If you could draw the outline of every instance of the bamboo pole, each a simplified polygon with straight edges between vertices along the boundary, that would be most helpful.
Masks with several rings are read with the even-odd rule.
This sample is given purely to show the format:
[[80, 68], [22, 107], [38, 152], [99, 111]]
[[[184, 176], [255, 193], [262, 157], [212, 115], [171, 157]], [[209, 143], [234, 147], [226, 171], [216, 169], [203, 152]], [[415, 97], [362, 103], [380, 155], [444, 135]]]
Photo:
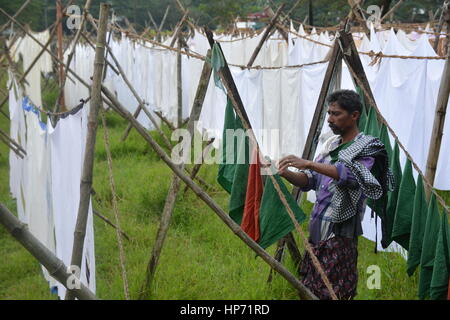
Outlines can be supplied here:
[[176, 41], [178, 41], [178, 38], [185, 21], [186, 21], [188, 16], [189, 12], [190, 11], [186, 10], [182, 18], [177, 25], [175, 30], [173, 36], [172, 40], [170, 44], [170, 47], [174, 47]]
[[[17, 18], [24, 9], [30, 4], [31, 0], [28, 0], [23, 3], [23, 4], [16, 12], [13, 17], [16, 18]], [[0, 34], [8, 27], [11, 22], [11, 20], [10, 20], [4, 24], [0, 29]]]
[[[178, 175], [174, 174], [172, 180], [171, 185], [166, 200], [160, 223], [158, 230], [156, 239], [147, 268], [146, 277], [145, 282], [141, 290], [140, 299], [144, 299], [149, 297], [152, 282], [155, 276], [156, 270], [171, 220], [177, 196], [180, 190], [181, 179]], [[194, 128], [191, 124], [198, 119], [197, 115], [199, 115], [205, 99], [207, 87], [203, 84], [208, 76], [208, 80], [212, 72], [207, 72], [208, 68], [211, 69], [208, 62], [205, 61], [203, 70], [201, 78], [200, 78], [196, 96], [192, 110], [193, 110], [194, 116], [189, 118], [188, 128]], [[180, 171], [184, 171], [185, 165], [183, 162], [179, 167]], [[197, 174], [191, 173], [191, 180]], [[190, 133], [191, 138], [193, 137], [193, 129]], [[193, 143], [193, 139], [191, 139], [192, 143]]]
[[270, 33], [282, 11], [285, 5], [284, 2], [278, 9], [274, 16], [272, 18], [269, 24], [266, 28], [262, 38], [261, 39], [258, 45], [252, 55], [247, 65], [247, 67], [251, 67], [256, 59], [264, 43], [270, 34]]
[[[206, 145], [199, 157], [196, 161], [194, 166], [190, 174], [190, 178], [193, 180], [197, 178], [197, 175], [200, 170], [203, 163], [203, 160], [213, 147], [213, 143], [215, 139], [214, 137], [213, 139], [209, 140]], [[183, 192], [184, 194], [187, 192], [188, 188], [186, 185]]]
[[93, 212], [95, 216], [96, 216], [115, 229], [119, 231], [124, 238], [128, 241], [131, 241], [130, 238], [127, 233], [126, 233], [118, 227], [106, 217], [99, 212], [97, 210], [93, 209]]
[[[80, 199], [76, 227], [75, 226], [71, 265], [82, 267], [81, 263], [88, 216], [92, 183], [96, 134], [98, 123], [98, 114], [102, 103], [101, 92], [104, 64], [107, 26], [108, 20], [109, 4], [102, 3], [100, 6], [100, 22], [97, 35], [97, 39], [94, 68], [88, 124], [84, 161], [80, 189]], [[73, 294], [69, 292], [66, 295], [66, 300], [73, 300]]]
[[[45, 51], [49, 52], [55, 57], [49, 50], [48, 48], [52, 41], [54, 36], [57, 29], [56, 27], [63, 17], [59, 17], [56, 23], [51, 32], [48, 40], [44, 46], [30, 33], [21, 25], [16, 21], [14, 17], [9, 16], [1, 7], [0, 11], [12, 22], [19, 26], [22, 30], [42, 47], [42, 49], [31, 63], [27, 70], [23, 74], [20, 78], [17, 83], [20, 84], [26, 77], [40, 58]], [[8, 98], [6, 97], [0, 104], [0, 110], [6, 102]], [[12, 83], [8, 89], [10, 91], [12, 87]], [[68, 4], [72, 3], [72, 0]]]
[[178, 105], [177, 112], [177, 128], [181, 128], [183, 120], [182, 117], [182, 111], [183, 104], [182, 97], [182, 66], [181, 45], [181, 35], [178, 35], [177, 44], [178, 49], [177, 54], [177, 101]]
[[[105, 60], [105, 62], [109, 68], [111, 68], [116, 75], [120, 75], [119, 71], [114, 66], [114, 65], [107, 60]], [[85, 33], [81, 33], [81, 35], [89, 45], [90, 46], [95, 50], [95, 46]], [[67, 67], [67, 64], [66, 65]]]
[[[447, 57], [441, 80], [438, 96], [432, 133], [428, 155], [425, 178], [426, 177], [430, 182], [432, 186], [434, 183], [437, 165], [439, 158], [446, 114], [450, 91], [450, 43], [448, 43]], [[448, 30], [450, 30], [450, 11], [447, 2], [443, 9], [444, 15], [444, 19], [446, 22]], [[427, 185], [426, 192], [427, 198], [430, 198], [431, 190]]]
[[154, 113], [168, 126], [171, 131], [174, 131], [176, 129], [170, 121], [163, 115], [161, 111], [155, 111]]
[[401, 5], [404, 0], [399, 0], [383, 17], [381, 17], [380, 23], [382, 23], [389, 15], [393, 14], [396, 9]]
[[158, 29], [157, 28], [157, 33], [156, 37], [158, 42], [162, 41], [161, 40], [161, 33], [163, 28], [169, 12], [170, 10], [170, 5], [167, 6], [167, 7], [161, 23]]
[[209, 49], [206, 55], [206, 60], [203, 67], [199, 83], [197, 89], [190, 115], [188, 125], [188, 130], [192, 138], [193, 137], [194, 131], [194, 125], [199, 119], [201, 112], [204, 100], [206, 95], [212, 72], [212, 66], [207, 62], [211, 56], [211, 50]]
[[155, 21], [149, 10], [147, 10], [147, 13], [156, 31], [158, 28], [158, 26]]
[[[141, 290], [139, 299], [146, 299], [150, 297], [150, 292], [151, 284], [155, 276], [155, 273], [167, 234], [175, 205], [176, 200], [180, 187], [181, 179], [174, 173], [171, 184], [165, 203], [161, 219], [159, 226], [155, 243], [153, 247], [151, 255], [147, 268], [146, 274], [145, 283]], [[179, 169], [183, 171], [184, 167], [184, 164], [179, 166]]]
[[[80, 38], [83, 29], [85, 24], [86, 18], [88, 14], [91, 4], [92, 0], [86, 0], [86, 2], [83, 11], [82, 19], [78, 30], [72, 43], [72, 47], [70, 52], [67, 58], [66, 66], [70, 66], [72, 60], [76, 49], [76, 46]], [[68, 70], [64, 71], [64, 66], [60, 64], [60, 72], [62, 73], [61, 78], [59, 89], [59, 95], [57, 100], [56, 100], [54, 108], [53, 107], [54, 112], [58, 112], [61, 106], [63, 111], [66, 111], [64, 96], [64, 89], [67, 77]], [[62, 55], [58, 56], [62, 61], [64, 60]], [[58, 26], [62, 24], [59, 22]], [[59, 39], [58, 42], [59, 44]]]
[[360, 24], [367, 36], [371, 35], [370, 34], [370, 30], [368, 28], [366, 18], [365, 20], [364, 15], [360, 6], [361, 0], [348, 0], [348, 4], [350, 5], [351, 9], [350, 15], [349, 16], [350, 20], [358, 20]]
[[23, 159], [26, 154], [27, 154], [24, 148], [18, 143], [13, 139], [6, 133], [1, 130], [0, 131], [0, 137], [2, 137], [7, 145], [20, 157]]
[[[446, 0], [443, 5], [439, 21], [437, 30], [436, 30], [438, 34], [437, 33], [433, 48], [437, 54], [438, 51], [438, 47], [440, 38], [440, 34], [442, 30], [444, 24], [445, 14], [446, 7], [448, 7], [448, 3], [450, 3]], [[447, 23], [447, 32], [450, 30], [448, 27], [449, 26]]]
[[177, 165], [172, 162], [170, 158], [158, 144], [154, 140], [147, 131], [120, 103], [108, 89], [105, 87], [103, 92], [108, 100], [111, 102], [111, 107], [118, 112], [118, 114], [129, 121], [138, 132], [155, 151], [161, 158], [178, 177], [192, 189], [194, 193], [210, 207], [227, 226], [237, 236], [258, 255], [267, 263], [273, 267], [278, 272], [298, 291], [303, 299], [312, 300], [318, 299], [294, 276], [281, 264], [272, 257], [252, 239], [229, 217], [227, 213], [222, 210], [213, 199], [185, 174]]
[[13, 237], [28, 251], [32, 254], [35, 259], [45, 267], [51, 276], [67, 288], [67, 290], [73, 292], [75, 297], [81, 300], [97, 300], [98, 298], [82, 283], [80, 283], [80, 289], [74, 290], [68, 288], [68, 284], [72, 282], [72, 273], [68, 271], [67, 266], [58, 258], [43, 244], [29, 231], [26, 225], [18, 220], [15, 215], [10, 212], [3, 204], [0, 204], [0, 223], [5, 227], [8, 232]]
[[[63, 60], [63, 42], [62, 13], [62, 7], [61, 0], [56, 0], [57, 21], [58, 19], [59, 23], [57, 25], [57, 51], [59, 59]], [[63, 90], [61, 90], [60, 94], [57, 101], [58, 105], [62, 107], [61, 109], [66, 112], [64, 94]], [[61, 87], [63, 86], [64, 76], [64, 67], [61, 65], [59, 65], [59, 83]], [[53, 110], [56, 112], [60, 109], [58, 108], [57, 108]]]
[[[148, 109], [146, 108], [145, 103], [140, 97], [132, 85], [122, 68], [119, 62], [112, 51], [108, 44], [105, 43], [105, 47], [113, 60], [122, 78], [130, 90], [137, 101], [139, 105], [135, 113], [138, 114], [140, 110], [144, 110], [145, 113], [161, 136], [166, 146], [170, 148], [171, 144], [170, 142], [163, 132], [159, 127], [156, 121]], [[122, 138], [122, 142], [125, 141], [132, 127], [128, 126], [123, 137]], [[91, 17], [89, 17], [89, 20], [95, 29], [98, 29], [95, 23]]]

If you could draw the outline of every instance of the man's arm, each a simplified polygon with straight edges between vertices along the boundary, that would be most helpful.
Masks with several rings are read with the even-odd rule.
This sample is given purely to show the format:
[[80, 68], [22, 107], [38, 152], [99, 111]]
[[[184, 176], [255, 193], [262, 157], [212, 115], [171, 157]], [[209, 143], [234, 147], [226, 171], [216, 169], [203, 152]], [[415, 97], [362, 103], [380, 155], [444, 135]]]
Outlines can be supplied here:
[[288, 170], [283, 170], [285, 171], [278, 173], [292, 184], [297, 187], [302, 188], [306, 187], [309, 184], [309, 180], [306, 174], [302, 172], [295, 172]]

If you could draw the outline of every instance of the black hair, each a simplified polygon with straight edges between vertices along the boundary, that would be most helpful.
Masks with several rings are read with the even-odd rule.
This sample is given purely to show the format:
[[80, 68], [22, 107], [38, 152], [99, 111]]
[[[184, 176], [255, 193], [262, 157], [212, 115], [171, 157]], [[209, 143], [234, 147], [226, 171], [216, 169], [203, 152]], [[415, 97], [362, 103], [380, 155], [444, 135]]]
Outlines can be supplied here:
[[354, 91], [350, 90], [339, 90], [330, 94], [327, 98], [327, 104], [337, 103], [341, 108], [345, 110], [350, 114], [357, 111], [361, 114], [362, 112], [362, 105], [361, 100], [359, 94]]

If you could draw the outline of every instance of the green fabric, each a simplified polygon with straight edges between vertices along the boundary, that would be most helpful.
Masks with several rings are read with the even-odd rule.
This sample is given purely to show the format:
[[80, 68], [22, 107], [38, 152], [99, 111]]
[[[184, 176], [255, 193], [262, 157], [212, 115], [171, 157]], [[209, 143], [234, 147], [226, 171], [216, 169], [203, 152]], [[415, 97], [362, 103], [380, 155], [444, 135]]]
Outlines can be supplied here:
[[365, 128], [367, 121], [367, 112], [368, 108], [366, 102], [365, 97], [363, 92], [359, 86], [356, 86], [356, 90], [358, 94], [360, 97], [362, 106], [360, 118], [358, 123], [358, 127], [361, 133], [362, 132], [363, 132]]
[[392, 232], [392, 239], [395, 241], [408, 251], [409, 248], [409, 244], [412, 221], [412, 216], [414, 208], [414, 198], [416, 186], [413, 174], [411, 161], [407, 159], [401, 181], [398, 197], [397, 204]]
[[447, 213], [444, 209], [441, 218], [441, 223], [437, 241], [434, 261], [433, 268], [430, 290], [430, 298], [434, 300], [446, 300], [448, 293], [450, 270], [450, 236]]
[[392, 157], [392, 152], [393, 154], [392, 148], [389, 137], [388, 131], [386, 126], [384, 125], [386, 124], [382, 124], [380, 129], [380, 133], [379, 137], [382, 143], [384, 144], [388, 155], [389, 161], [391, 161]]
[[[235, 166], [237, 157], [235, 152], [238, 146], [236, 139], [234, 142], [233, 149], [231, 146], [227, 156], [227, 143], [232, 143], [226, 140], [226, 130], [236, 130], [236, 118], [231, 101], [228, 98], [225, 112], [224, 127], [222, 143], [222, 147], [221, 162], [219, 166], [219, 171], [217, 179], [219, 184], [229, 193], [231, 193], [234, 177], [236, 165]], [[228, 161], [233, 163], [226, 163], [226, 159], [228, 159]]]
[[[229, 204], [229, 212], [230, 216], [237, 224], [241, 225], [245, 204], [247, 187], [248, 181], [248, 176], [250, 163], [249, 152], [249, 140], [248, 136], [245, 136], [245, 139], [239, 139], [238, 143], [237, 162], [236, 162], [234, 175]], [[242, 127], [240, 119], [236, 119], [236, 127]]]
[[369, 111], [366, 125], [364, 129], [364, 133], [367, 135], [370, 135], [374, 137], [379, 137], [380, 135], [380, 127], [379, 125], [375, 108], [371, 107]]
[[339, 152], [347, 148], [353, 144], [354, 142], [354, 140], [353, 140], [346, 143], [339, 145], [337, 148], [330, 152], [331, 162], [331, 164], [334, 164], [338, 159]]
[[427, 216], [428, 207], [425, 194], [422, 177], [419, 175], [415, 192], [413, 213], [408, 255], [407, 264], [407, 272], [409, 276], [412, 276], [420, 262], [424, 232]]
[[225, 90], [219, 76], [219, 71], [224, 65], [225, 67], [225, 60], [218, 44], [214, 43], [211, 54], [211, 64], [213, 71], [214, 77], [214, 81], [216, 86], [224, 91], [226, 91]]
[[[249, 157], [249, 139], [246, 134], [243, 140], [239, 135], [239, 130], [243, 135], [245, 132], [241, 120], [235, 115], [231, 101], [228, 98], [225, 115], [221, 163], [219, 166], [219, 171], [217, 179], [219, 183], [226, 191], [230, 193], [229, 208], [229, 212], [230, 216], [237, 224], [241, 225], [243, 211], [245, 204], [245, 198], [248, 179], [248, 173], [250, 160]], [[236, 136], [233, 135], [232, 141], [228, 141], [231, 136], [227, 137], [226, 130], [235, 130], [229, 133], [236, 133]]]
[[[264, 248], [266, 248], [273, 244], [293, 230], [294, 225], [274, 186], [271, 178], [267, 175], [261, 203], [259, 220], [260, 226], [260, 235], [259, 245]], [[305, 220], [306, 216], [295, 200], [293, 198], [278, 174], [275, 174], [274, 177], [280, 186], [281, 191], [284, 195], [298, 222], [301, 223]]]
[[430, 286], [432, 277], [435, 253], [436, 251], [436, 246], [440, 225], [439, 214], [436, 201], [436, 197], [432, 193], [430, 200], [424, 234], [422, 246], [420, 273], [418, 295], [420, 299], [430, 298]]
[[364, 97], [364, 95], [360, 87], [358, 86], [357, 85], [356, 90], [359, 95], [361, 99], [362, 106], [361, 115], [358, 123], [358, 127], [361, 132], [365, 132], [364, 131], [367, 121], [367, 109]]
[[395, 215], [397, 204], [399, 190], [402, 178], [402, 174], [401, 169], [399, 157], [400, 153], [398, 144], [395, 143], [390, 163], [390, 167], [394, 176], [395, 182], [395, 186], [393, 191], [388, 193], [388, 201], [385, 219], [385, 225], [387, 236], [387, 238], [382, 240], [382, 244], [383, 248], [387, 248], [392, 241], [392, 231], [395, 219]]

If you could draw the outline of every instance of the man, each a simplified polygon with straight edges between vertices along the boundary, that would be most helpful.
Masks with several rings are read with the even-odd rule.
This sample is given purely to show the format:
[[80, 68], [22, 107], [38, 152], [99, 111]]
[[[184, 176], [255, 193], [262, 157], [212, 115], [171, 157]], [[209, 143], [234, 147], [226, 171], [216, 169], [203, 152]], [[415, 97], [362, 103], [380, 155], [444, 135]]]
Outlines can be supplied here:
[[[358, 124], [362, 107], [359, 96], [355, 91], [342, 90], [332, 93], [328, 98], [328, 123], [334, 135], [324, 142], [323, 150], [314, 162], [291, 155], [279, 160], [279, 174], [294, 185], [300, 187], [302, 191], [316, 190], [316, 201], [311, 215], [309, 227], [309, 240], [317, 257], [335, 292], [339, 299], [352, 299], [356, 294], [358, 276], [357, 265], [357, 239], [362, 233], [361, 223], [365, 209], [367, 198], [380, 199], [386, 194], [389, 182], [393, 184], [392, 175], [387, 169], [389, 167], [385, 148], [379, 139], [359, 133]], [[309, 256], [305, 254], [301, 268], [304, 283], [319, 299], [330, 299], [331, 296]], [[296, 172], [289, 170], [289, 168], [300, 169]]]

